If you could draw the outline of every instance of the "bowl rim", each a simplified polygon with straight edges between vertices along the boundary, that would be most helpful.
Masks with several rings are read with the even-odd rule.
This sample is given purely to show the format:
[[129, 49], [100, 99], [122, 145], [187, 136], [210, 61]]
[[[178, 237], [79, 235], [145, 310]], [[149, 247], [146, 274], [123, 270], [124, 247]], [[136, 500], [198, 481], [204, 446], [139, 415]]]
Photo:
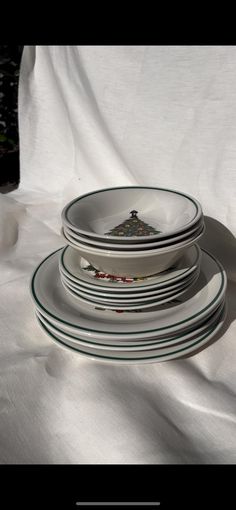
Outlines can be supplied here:
[[[85, 230], [79, 227], [69, 220], [68, 213], [71, 207], [78, 202], [89, 196], [108, 191], [122, 190], [127, 189], [140, 189], [147, 190], [149, 189], [159, 191], [169, 192], [178, 195], [180, 195], [185, 198], [192, 202], [196, 209], [195, 214], [191, 221], [187, 223], [176, 229], [171, 230], [165, 233], [155, 234], [151, 236], [152, 240], [156, 239], [157, 240], [170, 235], [176, 234], [184, 230], [188, 227], [193, 226], [197, 222], [200, 217], [202, 213], [202, 208], [200, 202], [190, 195], [181, 191], [166, 188], [149, 186], [144, 186], [138, 185], [136, 186], [123, 186], [104, 188], [92, 191], [75, 198], [67, 204], [64, 207], [61, 214], [62, 222], [70, 228], [72, 226], [75, 231], [93, 238], [108, 240], [114, 240], [121, 239], [116, 236], [105, 234], [100, 234]], [[124, 242], [137, 241], [143, 241], [147, 240], [147, 236], [131, 236], [133, 237], [122, 236], [122, 241]]]
[[177, 243], [163, 248], [158, 248], [147, 250], [139, 250], [136, 252], [128, 252], [121, 251], [103, 250], [98, 248], [94, 248], [80, 245], [79, 243], [74, 243], [68, 238], [63, 231], [63, 236], [69, 245], [76, 249], [82, 253], [86, 253], [90, 255], [101, 256], [107, 258], [115, 258], [128, 259], [132, 258], [136, 259], [150, 257], [154, 257], [170, 253], [174, 251], [185, 249], [198, 241], [206, 231], [206, 227], [204, 223], [201, 230], [197, 234], [197, 236], [192, 236], [184, 242]]
[[204, 223], [204, 218], [203, 217], [199, 224], [196, 223], [194, 227], [188, 232], [181, 234], [177, 236], [164, 239], [158, 242], [140, 243], [126, 244], [101, 243], [97, 244], [99, 241], [88, 239], [84, 237], [80, 237], [78, 233], [76, 233], [64, 225], [62, 228], [62, 233], [65, 232], [65, 234], [71, 241], [87, 247], [96, 248], [100, 249], [103, 251], [109, 251], [129, 253], [129, 252], [136, 253], [140, 251], [148, 251], [156, 249], [163, 249], [167, 246], [174, 245], [178, 243], [183, 242], [196, 234], [196, 237], [202, 228]]

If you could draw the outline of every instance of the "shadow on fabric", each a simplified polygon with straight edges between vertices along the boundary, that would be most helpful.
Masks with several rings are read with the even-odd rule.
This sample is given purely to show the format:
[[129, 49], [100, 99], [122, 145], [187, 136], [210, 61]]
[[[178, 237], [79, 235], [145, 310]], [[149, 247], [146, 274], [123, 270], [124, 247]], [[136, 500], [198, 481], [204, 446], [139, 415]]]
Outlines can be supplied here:
[[178, 359], [186, 359], [194, 356], [214, 343], [222, 337], [228, 329], [230, 325], [236, 318], [236, 239], [230, 230], [217, 220], [211, 217], [205, 216], [204, 218], [206, 227], [206, 231], [199, 243], [200, 247], [207, 250], [215, 256], [223, 266], [226, 272], [228, 281], [227, 284], [226, 300], [227, 306], [227, 313], [225, 321], [219, 332], [206, 344], [201, 348], [200, 348], [192, 354], [187, 355]]

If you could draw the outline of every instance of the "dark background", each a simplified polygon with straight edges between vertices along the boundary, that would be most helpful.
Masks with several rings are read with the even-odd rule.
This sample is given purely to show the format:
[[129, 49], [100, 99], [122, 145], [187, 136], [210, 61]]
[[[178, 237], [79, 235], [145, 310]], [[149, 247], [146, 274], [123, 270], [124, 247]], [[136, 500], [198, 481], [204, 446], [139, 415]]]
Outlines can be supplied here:
[[[235, 508], [235, 465], [225, 465], [91, 465], [0, 465], [1, 493], [1, 508], [5, 510], [12, 509], [39, 510], [71, 510], [174, 510], [215, 509], [229, 510]], [[76, 502], [87, 502], [85, 501], [130, 502], [160, 502], [160, 506], [136, 506], [130, 507], [123, 505], [119, 507], [109, 506], [89, 507], [76, 506]]]
[[19, 77], [20, 63], [24, 46], [10, 45], [0, 45], [0, 192], [5, 193], [17, 188], [19, 184], [19, 177], [20, 173], [19, 166], [19, 145], [18, 122], [18, 93]]

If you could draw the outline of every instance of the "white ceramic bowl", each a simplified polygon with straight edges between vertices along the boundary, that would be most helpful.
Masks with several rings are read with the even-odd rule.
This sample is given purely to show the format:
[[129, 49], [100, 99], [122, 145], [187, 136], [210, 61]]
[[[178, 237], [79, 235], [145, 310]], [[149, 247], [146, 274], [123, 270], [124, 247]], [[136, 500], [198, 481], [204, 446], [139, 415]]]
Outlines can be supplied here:
[[203, 226], [202, 230], [197, 237], [193, 236], [185, 242], [180, 243], [160, 249], [158, 248], [151, 250], [133, 252], [115, 251], [104, 250], [97, 248], [93, 248], [89, 246], [85, 246], [79, 243], [75, 244], [65, 236], [69, 245], [77, 249], [79, 254], [87, 260], [92, 266], [101, 271], [118, 276], [129, 277], [147, 276], [161, 272], [170, 268], [173, 264], [179, 260], [187, 248], [196, 242], [203, 234], [206, 228]]
[[98, 241], [97, 239], [84, 236], [77, 234], [74, 230], [69, 228], [65, 226], [64, 229], [65, 235], [74, 242], [93, 247], [98, 248], [105, 250], [116, 250], [133, 251], [150, 249], [159, 248], [185, 240], [189, 237], [193, 235], [197, 236], [203, 226], [204, 222], [203, 216], [199, 221], [191, 228], [177, 235], [173, 236], [169, 236], [163, 239], [162, 237], [159, 241], [150, 242], [143, 243], [127, 243], [123, 244], [119, 243]]
[[[121, 187], [98, 190], [81, 196], [77, 198], [65, 206], [62, 212], [62, 220], [63, 224], [80, 234], [102, 241], [115, 242], [120, 241], [124, 243], [140, 242], [150, 240], [157, 240], [168, 236], [177, 234], [194, 225], [200, 218], [202, 214], [201, 206], [197, 200], [186, 194], [178, 191], [161, 188], [136, 186], [131, 186], [127, 187]], [[113, 229], [128, 219], [133, 211], [137, 214], [139, 219], [154, 229], [152, 235], [138, 235], [135, 233], [120, 236], [107, 234]]]
[[85, 241], [82, 237], [71, 234], [71, 229], [66, 228], [62, 229], [62, 233], [67, 240], [70, 241], [80, 247], [85, 247], [98, 249], [104, 252], [107, 251], [116, 252], [133, 253], [143, 251], [148, 251], [156, 249], [158, 250], [163, 249], [168, 249], [169, 246], [179, 245], [179, 243], [188, 243], [189, 239], [196, 238], [201, 233], [204, 226], [204, 220], [198, 223], [196, 228], [192, 229], [184, 235], [177, 236], [162, 240], [158, 242], [137, 244], [115, 245], [111, 243], [105, 243], [97, 242], [95, 239], [94, 242], [89, 242]]

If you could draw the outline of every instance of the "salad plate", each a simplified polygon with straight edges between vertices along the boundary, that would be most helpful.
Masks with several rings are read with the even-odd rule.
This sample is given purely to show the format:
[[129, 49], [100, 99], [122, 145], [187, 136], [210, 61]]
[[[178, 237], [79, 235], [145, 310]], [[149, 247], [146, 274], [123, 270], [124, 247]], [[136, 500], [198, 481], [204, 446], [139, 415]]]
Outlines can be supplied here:
[[115, 293], [120, 292], [136, 292], [150, 290], [173, 284], [188, 276], [198, 268], [201, 260], [201, 251], [198, 245], [193, 245], [184, 252], [180, 260], [171, 268], [167, 271], [154, 275], [146, 277], [124, 278], [107, 274], [97, 270], [93, 267], [83, 258], [78, 253], [78, 251], [67, 245], [61, 252], [59, 259], [59, 267], [61, 272], [76, 283], [78, 282], [86, 287], [93, 289], [110, 290], [114, 290]]
[[94, 306], [98, 306], [102, 307], [107, 310], [121, 310], [121, 311], [145, 309], [158, 305], [162, 304], [167, 303], [176, 299], [189, 289], [194, 283], [197, 279], [197, 274], [190, 283], [188, 282], [179, 287], [178, 289], [158, 295], [145, 298], [126, 300], [113, 300], [105, 298], [101, 298], [96, 296], [92, 297], [85, 293], [79, 290], [75, 290], [62, 280], [62, 283], [66, 291], [70, 293], [80, 304], [83, 303]]
[[84, 292], [86, 295], [91, 296], [98, 298], [104, 298], [108, 300], [113, 299], [121, 301], [126, 300], [133, 301], [143, 299], [143, 300], [148, 299], [153, 296], [153, 297], [167, 294], [177, 290], [188, 284], [190, 285], [195, 279], [198, 275], [200, 267], [195, 271], [185, 278], [174, 284], [173, 285], [159, 288], [149, 291], [141, 291], [121, 293], [110, 292], [98, 289], [91, 289], [82, 285], [76, 283], [61, 272], [61, 280], [65, 282], [72, 290]]

